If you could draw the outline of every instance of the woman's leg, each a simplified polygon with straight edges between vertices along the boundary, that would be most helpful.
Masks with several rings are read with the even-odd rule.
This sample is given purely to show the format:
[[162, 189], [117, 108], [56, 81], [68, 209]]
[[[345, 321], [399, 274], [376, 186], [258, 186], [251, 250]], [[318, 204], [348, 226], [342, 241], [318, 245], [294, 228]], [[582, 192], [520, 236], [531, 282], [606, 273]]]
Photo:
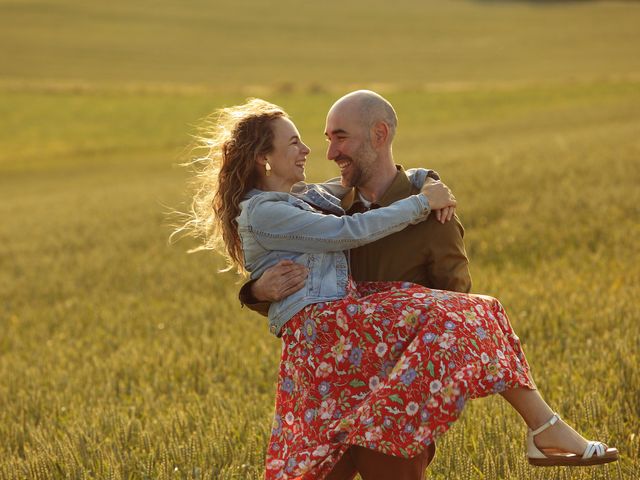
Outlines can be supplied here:
[[[537, 429], [551, 418], [554, 412], [543, 399], [537, 390], [532, 390], [524, 388], [515, 388], [500, 393], [514, 408], [521, 416], [527, 425], [533, 430]], [[582, 454], [587, 446], [587, 441], [571, 427], [561, 420], [551, 427], [542, 432], [535, 437], [535, 444], [540, 448], [556, 448], [576, 454]]]

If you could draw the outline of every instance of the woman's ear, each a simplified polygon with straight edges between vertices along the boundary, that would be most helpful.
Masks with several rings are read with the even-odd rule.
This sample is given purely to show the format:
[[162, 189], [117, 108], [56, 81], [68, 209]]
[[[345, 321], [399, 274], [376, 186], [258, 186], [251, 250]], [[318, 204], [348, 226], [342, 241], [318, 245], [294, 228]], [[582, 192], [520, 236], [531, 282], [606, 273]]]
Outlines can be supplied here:
[[271, 165], [270, 165], [267, 157], [265, 156], [260, 156], [256, 158], [256, 167], [257, 165], [259, 171], [263, 171], [266, 176], [270, 176], [271, 174]]
[[267, 157], [265, 156], [257, 156], [256, 159], [256, 164], [263, 167], [268, 163]]

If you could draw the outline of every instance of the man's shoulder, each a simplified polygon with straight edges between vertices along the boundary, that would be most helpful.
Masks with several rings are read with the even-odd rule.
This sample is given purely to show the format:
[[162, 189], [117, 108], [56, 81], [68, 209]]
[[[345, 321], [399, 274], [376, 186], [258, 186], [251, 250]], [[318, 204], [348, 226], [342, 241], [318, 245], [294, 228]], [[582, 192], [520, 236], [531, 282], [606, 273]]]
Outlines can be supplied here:
[[433, 211], [426, 220], [411, 226], [414, 232], [420, 232], [420, 235], [426, 235], [435, 240], [436, 243], [448, 242], [455, 238], [462, 238], [464, 235], [464, 228], [458, 216], [456, 215], [449, 221], [442, 223], [438, 221]]
[[380, 203], [383, 207], [394, 202], [415, 194], [419, 193], [422, 187], [429, 177], [439, 181], [439, 175], [434, 170], [422, 168], [413, 168], [405, 170], [400, 164], [396, 164], [397, 173], [394, 179], [380, 199]]

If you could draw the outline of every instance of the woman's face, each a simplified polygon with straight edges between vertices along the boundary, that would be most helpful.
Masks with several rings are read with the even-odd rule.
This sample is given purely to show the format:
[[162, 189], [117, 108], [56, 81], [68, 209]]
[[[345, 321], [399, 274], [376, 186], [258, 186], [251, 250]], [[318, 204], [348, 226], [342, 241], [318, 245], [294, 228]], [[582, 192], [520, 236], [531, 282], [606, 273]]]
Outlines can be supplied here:
[[292, 185], [305, 179], [305, 170], [306, 156], [310, 153], [310, 149], [301, 141], [300, 135], [295, 126], [289, 119], [280, 117], [272, 121], [272, 126], [274, 134], [273, 147], [273, 151], [266, 156], [267, 160], [271, 167], [271, 179], [281, 181], [283, 185]]

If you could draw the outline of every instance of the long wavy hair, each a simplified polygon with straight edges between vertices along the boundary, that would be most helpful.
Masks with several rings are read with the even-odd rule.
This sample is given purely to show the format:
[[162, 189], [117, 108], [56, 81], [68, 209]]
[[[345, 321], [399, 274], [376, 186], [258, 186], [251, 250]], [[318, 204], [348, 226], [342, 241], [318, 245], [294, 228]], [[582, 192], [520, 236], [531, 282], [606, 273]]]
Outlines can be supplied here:
[[191, 182], [194, 191], [190, 210], [183, 225], [175, 229], [171, 236], [185, 234], [199, 239], [203, 244], [189, 251], [214, 250], [222, 254], [227, 262], [226, 271], [236, 267], [238, 273], [245, 273], [241, 242], [236, 219], [240, 212], [239, 205], [246, 193], [255, 186], [259, 176], [258, 158], [272, 152], [274, 136], [272, 125], [273, 120], [288, 116], [280, 107], [260, 99], [250, 97], [245, 104], [219, 109], [208, 118], [196, 139], [195, 152], [204, 150], [205, 154], [183, 164], [193, 169], [195, 175]]

